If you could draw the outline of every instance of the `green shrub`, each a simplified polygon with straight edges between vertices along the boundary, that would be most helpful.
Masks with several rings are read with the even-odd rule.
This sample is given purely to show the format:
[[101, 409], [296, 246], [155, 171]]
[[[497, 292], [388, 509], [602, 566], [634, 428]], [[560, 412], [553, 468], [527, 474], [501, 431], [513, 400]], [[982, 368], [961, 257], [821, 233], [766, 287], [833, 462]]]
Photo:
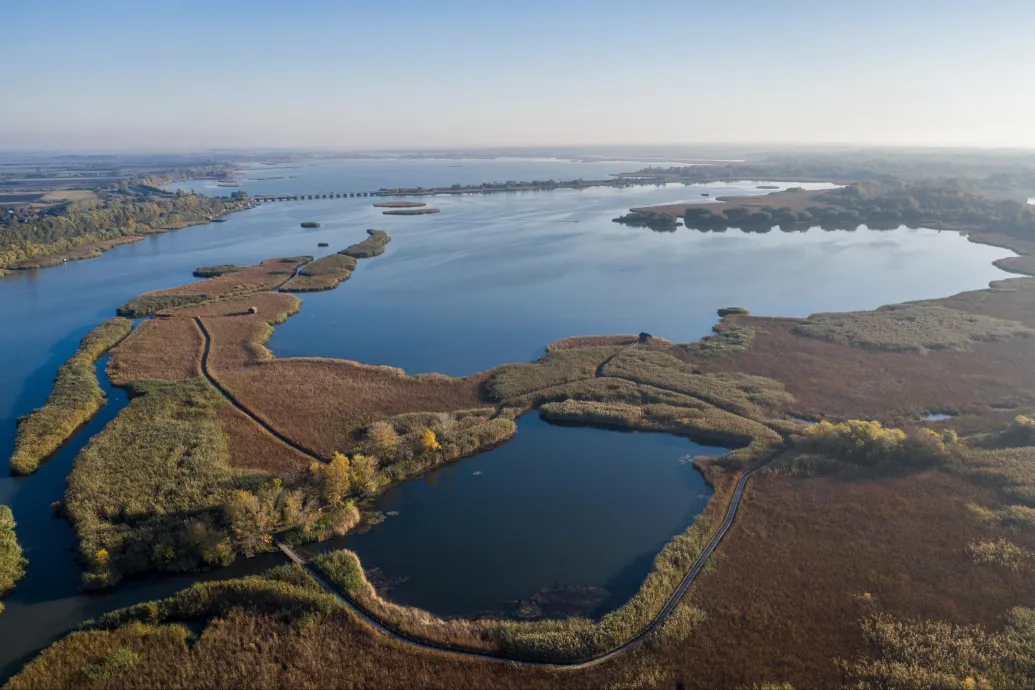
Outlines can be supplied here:
[[116, 313], [120, 316], [132, 319], [141, 318], [164, 310], [195, 305], [211, 300], [211, 296], [206, 294], [173, 294], [147, 294], [141, 295], [127, 302], [119, 307]]
[[992, 540], [972, 541], [967, 547], [967, 552], [974, 563], [981, 564], [991, 564], [1014, 571], [1031, 570], [1034, 554], [1002, 538]]
[[806, 428], [796, 447], [800, 453], [817, 455], [862, 466], [909, 466], [924, 467], [948, 462], [950, 454], [939, 433], [929, 429], [912, 430], [908, 433], [900, 429], [884, 427], [879, 421], [849, 420], [836, 425], [826, 421], [822, 421]]
[[344, 549], [320, 554], [314, 559], [314, 563], [327, 578], [331, 582], [345, 592], [353, 595], [361, 592], [366, 585], [366, 581], [361, 564], [355, 554]]
[[243, 267], [235, 264], [222, 264], [224, 265], [206, 266], [197, 267], [193, 272], [193, 276], [200, 278], [211, 278], [216, 277], [230, 273], [234, 273], [243, 270]]
[[87, 681], [93, 683], [105, 682], [113, 677], [123, 673], [134, 667], [139, 661], [138, 655], [130, 649], [122, 647], [115, 650], [106, 655], [101, 661], [88, 664], [82, 668], [82, 674]]

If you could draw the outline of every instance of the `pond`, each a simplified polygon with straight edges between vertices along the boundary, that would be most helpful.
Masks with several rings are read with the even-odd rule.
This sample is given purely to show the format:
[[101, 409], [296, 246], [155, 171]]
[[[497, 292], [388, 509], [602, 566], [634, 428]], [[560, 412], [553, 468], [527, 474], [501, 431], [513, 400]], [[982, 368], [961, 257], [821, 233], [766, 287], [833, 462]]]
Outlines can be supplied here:
[[[901, 228], [890, 231], [772, 233], [657, 233], [610, 222], [633, 206], [711, 199], [726, 194], [761, 194], [760, 180], [707, 185], [598, 188], [435, 198], [441, 214], [413, 218], [384, 216], [367, 198], [275, 203], [228, 217], [227, 222], [189, 228], [118, 248], [99, 258], [0, 279], [0, 360], [0, 458], [11, 454], [16, 420], [45, 402], [58, 367], [76, 350], [79, 339], [125, 301], [145, 291], [183, 284], [197, 265], [255, 262], [269, 257], [319, 253], [319, 241], [335, 251], [362, 238], [366, 228], [384, 227], [394, 238], [383, 256], [362, 262], [350, 280], [335, 291], [304, 296], [303, 310], [277, 329], [270, 345], [278, 356], [322, 355], [460, 375], [539, 356], [547, 343], [569, 335], [646, 331], [675, 340], [694, 340], [710, 332], [717, 307], [738, 303], [759, 314], [802, 315], [821, 310], [862, 309], [904, 300], [930, 298], [981, 287], [1007, 275], [990, 264], [1009, 252], [968, 242], [957, 233]], [[66, 522], [51, 517], [50, 503], [60, 500], [74, 454], [115, 413], [125, 397], [112, 390], [112, 405], [51, 462], [27, 479], [0, 478], [0, 501], [12, 506], [29, 563], [26, 576], [4, 601], [7, 611], [0, 616], [0, 675], [8, 675], [28, 655], [87, 618], [113, 608], [176, 591], [197, 576], [127, 582], [108, 595], [86, 596], [77, 591], [81, 570], [73, 557], [74, 535]], [[496, 161], [478, 164], [455, 161], [383, 161], [364, 167], [350, 162], [313, 166], [306, 183], [319, 181], [328, 190], [508, 179], [606, 178], [603, 167], [556, 161]], [[529, 572], [481, 601], [443, 601], [431, 610], [469, 612], [528, 596], [563, 579], [563, 569], [538, 581]], [[691, 503], [682, 514], [665, 517], [671, 524], [650, 527], [639, 556], [630, 546], [615, 549], [627, 566], [692, 521]], [[616, 563], [598, 565], [598, 576], [573, 580], [628, 593], [635, 577], [623, 581]], [[441, 592], [433, 582], [423, 586], [411, 562], [384, 562], [383, 569], [411, 579], [392, 596], [418, 596], [418, 586]], [[624, 437], [652, 457], [673, 457], [649, 450], [655, 443], [676, 443], [690, 453], [685, 439]], [[403, 535], [408, 510], [363, 536], [372, 544], [378, 531]], [[542, 472], [566, 462], [551, 442], [546, 454], [527, 465]], [[582, 433], [617, 439], [617, 433], [548, 428], [542, 433], [558, 433], [557, 449]], [[468, 480], [493, 479], [488, 455], [440, 471], [470, 474], [470, 463], [486, 463], [485, 474]], [[229, 577], [279, 560], [272, 558], [209, 573], [207, 577]], [[528, 419], [513, 444], [535, 441], [537, 420]], [[291, 192], [286, 179], [253, 182], [267, 192]], [[418, 480], [400, 491], [434, 491]], [[609, 173], [635, 169], [633, 165], [608, 164]], [[321, 221], [321, 229], [301, 229], [305, 220]], [[641, 519], [630, 508], [626, 531]], [[587, 474], [586, 482], [622, 474]], [[621, 539], [617, 531], [602, 543]]]
[[432, 472], [421, 479], [402, 484], [378, 497], [373, 507], [388, 517], [365, 533], [322, 544], [318, 550], [346, 547], [356, 552], [366, 569], [376, 568], [377, 579], [389, 584], [388, 598], [400, 604], [424, 608], [443, 616], [510, 615], [536, 606], [542, 615], [561, 614], [597, 615], [621, 605], [638, 591], [657, 553], [671, 537], [687, 529], [713, 493], [690, 460], [695, 456], [722, 454], [726, 449], [700, 445], [672, 435], [552, 425], [532, 413], [519, 419], [517, 436], [498, 448]]

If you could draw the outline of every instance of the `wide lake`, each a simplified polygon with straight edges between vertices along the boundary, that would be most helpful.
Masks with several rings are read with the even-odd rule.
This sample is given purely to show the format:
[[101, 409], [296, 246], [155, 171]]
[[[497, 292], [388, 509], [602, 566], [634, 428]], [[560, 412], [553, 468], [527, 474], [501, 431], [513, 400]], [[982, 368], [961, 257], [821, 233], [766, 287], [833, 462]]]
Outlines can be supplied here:
[[[443, 212], [421, 217], [386, 217], [365, 198], [274, 203], [228, 217], [227, 222], [194, 227], [118, 248], [103, 257], [1, 279], [0, 457], [10, 455], [17, 418], [44, 403], [57, 367], [75, 351], [79, 338], [138, 293], [184, 283], [196, 265], [254, 262], [272, 256], [320, 254], [319, 241], [335, 251], [362, 238], [366, 228], [385, 228], [393, 237], [384, 256], [362, 262], [351, 280], [335, 291], [305, 296], [302, 312], [278, 328], [270, 344], [277, 356], [320, 355], [394, 365], [412, 372], [473, 373], [503, 362], [535, 359], [549, 342], [569, 335], [647, 331], [676, 341], [693, 340], [709, 332], [718, 307], [737, 303], [758, 314], [803, 316], [816, 311], [861, 309], [977, 288], [1006, 275], [990, 264], [1008, 252], [968, 242], [958, 234], [922, 229], [741, 233], [653, 232], [610, 222], [631, 207], [735, 194], [761, 194], [758, 181], [697, 186], [610, 187], [423, 199]], [[553, 427], [531, 417], [520, 420], [518, 437], [501, 448], [401, 486], [378, 499], [378, 510], [399, 512], [348, 543], [396, 585], [389, 595], [446, 615], [498, 610], [556, 584], [600, 587], [612, 595], [605, 608], [634, 592], [660, 545], [692, 522], [708, 491], [682, 457], [711, 451], [674, 437]], [[29, 565], [26, 576], [6, 599], [0, 619], [0, 667], [5, 678], [33, 653], [87, 618], [141, 600], [166, 595], [197, 579], [197, 575], [128, 582], [109, 594], [81, 595], [71, 528], [51, 515], [50, 503], [60, 500], [74, 455], [124, 403], [124, 394], [112, 390], [110, 407], [52, 461], [29, 479], [0, 478], [0, 502], [12, 505]], [[530, 179], [598, 179], [643, 165], [517, 159], [485, 161], [336, 161], [268, 166], [242, 174], [244, 189], [254, 193], [361, 191], [387, 187]], [[229, 577], [280, 561], [271, 555], [204, 576]], [[234, 191], [198, 180], [190, 185], [209, 194]], [[301, 229], [307, 219], [321, 222], [318, 230]]]

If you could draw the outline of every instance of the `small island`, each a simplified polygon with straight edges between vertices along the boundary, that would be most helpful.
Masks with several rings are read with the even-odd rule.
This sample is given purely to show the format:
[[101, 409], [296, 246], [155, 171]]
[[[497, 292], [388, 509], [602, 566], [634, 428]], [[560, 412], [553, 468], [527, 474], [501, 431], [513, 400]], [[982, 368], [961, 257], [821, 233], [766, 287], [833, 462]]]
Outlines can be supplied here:
[[350, 246], [338, 253], [358, 259], [374, 257], [384, 253], [386, 244], [391, 240], [390, 236], [382, 230], [374, 229], [368, 229], [367, 232], [369, 236], [366, 240]]
[[410, 201], [384, 201], [380, 202], [375, 202], [372, 206], [383, 208], [417, 208], [426, 206], [426, 202]]
[[319, 222], [311, 221], [301, 222], [301, 227], [306, 228], [318, 228], [322, 226]]
[[397, 215], [402, 216], [417, 215], [421, 215], [439, 213], [441, 209], [435, 208], [403, 208], [401, 209], [396, 209], [383, 211], [383, 215]]

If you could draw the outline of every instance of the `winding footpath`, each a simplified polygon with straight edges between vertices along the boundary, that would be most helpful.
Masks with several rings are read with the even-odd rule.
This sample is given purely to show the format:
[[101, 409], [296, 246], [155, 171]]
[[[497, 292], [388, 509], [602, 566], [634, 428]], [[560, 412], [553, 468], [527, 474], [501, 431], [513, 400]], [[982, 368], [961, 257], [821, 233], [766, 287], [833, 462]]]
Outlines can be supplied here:
[[[287, 544], [275, 539], [276, 546], [292, 561], [302, 567], [317, 584], [334, 597], [352, 614], [378, 632], [395, 641], [415, 649], [443, 654], [453, 658], [487, 661], [554, 670], [574, 670], [587, 669], [615, 658], [638, 647], [653, 633], [660, 629], [679, 604], [733, 524], [740, 506], [747, 483], [752, 476], [772, 460], [772, 456], [742, 473], [736, 485], [727, 508], [724, 520], [662, 608], [649, 623], [634, 636], [611, 650], [573, 661], [545, 662], [512, 657], [497, 653], [449, 645], [418, 637], [400, 630], [390, 622], [377, 617], [365, 609], [352, 597], [335, 586]], [[201, 373], [232, 406], [280, 442], [313, 459], [322, 462], [327, 461], [293, 440], [284, 436], [242, 404], [213, 376], [208, 365], [211, 348], [211, 336], [200, 317], [193, 317], [203, 337], [204, 345], [201, 361]]]
[[201, 373], [207, 380], [232, 406], [251, 420], [279, 442], [315, 461], [326, 464], [327, 460], [311, 450], [280, 433], [275, 428], [245, 406], [211, 373], [208, 362], [210, 354], [212, 337], [199, 316], [192, 317], [203, 338], [203, 348], [200, 366]]

